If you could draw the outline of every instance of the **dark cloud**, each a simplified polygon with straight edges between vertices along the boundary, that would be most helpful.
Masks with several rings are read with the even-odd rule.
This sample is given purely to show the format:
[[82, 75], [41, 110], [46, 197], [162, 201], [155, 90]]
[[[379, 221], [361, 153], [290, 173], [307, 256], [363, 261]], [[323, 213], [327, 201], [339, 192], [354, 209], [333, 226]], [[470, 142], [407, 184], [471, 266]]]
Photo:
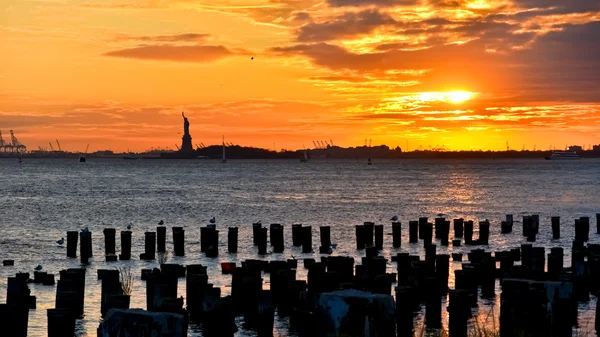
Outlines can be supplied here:
[[136, 47], [112, 51], [102, 54], [105, 56], [151, 60], [162, 60], [182, 62], [204, 63], [211, 62], [233, 55], [232, 51], [223, 46], [202, 45], [190, 46], [160, 45], [143, 45]]
[[377, 28], [381, 26], [395, 24], [396, 22], [391, 16], [381, 13], [376, 10], [367, 10], [356, 13], [349, 12], [339, 16], [332, 20], [321, 23], [310, 23], [301, 27], [298, 31], [297, 41], [302, 42], [320, 42], [333, 40], [341, 38], [361, 35], [370, 33]]
[[408, 6], [417, 4], [420, 0], [327, 0], [327, 4], [331, 7], [350, 7], [355, 6], [355, 7], [359, 6], [374, 5], [381, 7], [398, 6]]
[[600, 1], [596, 0], [512, 0], [516, 5], [522, 8], [555, 8], [554, 13], [568, 13], [581, 12], [596, 11], [600, 10]]
[[115, 40], [122, 41], [138, 41], [161, 42], [199, 42], [203, 41], [210, 36], [209, 34], [189, 33], [182, 33], [184, 34], [169, 35], [147, 36], [118, 36]]

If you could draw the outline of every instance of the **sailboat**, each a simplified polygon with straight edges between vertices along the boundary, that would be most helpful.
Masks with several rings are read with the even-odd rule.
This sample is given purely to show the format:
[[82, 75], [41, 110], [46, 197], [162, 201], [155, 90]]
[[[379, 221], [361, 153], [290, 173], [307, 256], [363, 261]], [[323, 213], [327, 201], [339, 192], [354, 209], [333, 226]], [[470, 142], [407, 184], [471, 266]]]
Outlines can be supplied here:
[[302, 162], [308, 162], [307, 150], [305, 148], [303, 155], [302, 159], [301, 157], [300, 160]]
[[222, 156], [221, 163], [227, 163], [226, 155], [225, 150], [225, 146], [224, 137], [223, 135], [222, 151]]
[[86, 162], [86, 158], [85, 156], [87, 153], [89, 148], [89, 144], [88, 142], [85, 153], [86, 154], [80, 155], [79, 160], [80, 163], [84, 163]]

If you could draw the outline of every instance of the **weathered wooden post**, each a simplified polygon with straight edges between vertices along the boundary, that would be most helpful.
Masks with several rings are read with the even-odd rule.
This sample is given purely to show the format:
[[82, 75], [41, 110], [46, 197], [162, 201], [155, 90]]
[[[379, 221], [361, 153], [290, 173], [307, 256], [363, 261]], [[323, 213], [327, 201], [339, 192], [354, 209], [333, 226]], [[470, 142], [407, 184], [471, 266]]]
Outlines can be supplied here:
[[375, 247], [379, 250], [383, 250], [383, 245], [384, 229], [383, 225], [376, 225], [374, 226], [375, 234]]
[[103, 232], [105, 239], [105, 255], [115, 255], [116, 251], [116, 230], [113, 228], [104, 228]]
[[563, 267], [564, 261], [564, 253], [562, 247], [552, 247], [548, 256], [548, 278], [551, 280], [559, 280]]
[[80, 260], [82, 264], [88, 264], [89, 262], [89, 258], [91, 257], [90, 250], [91, 252], [92, 240], [91, 232], [87, 231], [89, 232], [80, 232]]
[[479, 237], [478, 242], [479, 244], [488, 245], [489, 243], [489, 232], [490, 224], [488, 220], [483, 221], [479, 222]]
[[[441, 316], [442, 312], [441, 305], [441, 297], [437, 291], [427, 291], [425, 298], [426, 304], [425, 321], [426, 327], [434, 329], [441, 328]], [[425, 277], [425, 285], [426, 289], [436, 289], [436, 282], [435, 278], [431, 277]]]
[[156, 248], [156, 233], [154, 232], [145, 232], [145, 245], [144, 243], [145, 252], [141, 254], [140, 255], [140, 259], [145, 260], [155, 260]]
[[393, 222], [392, 225], [392, 229], [393, 247], [396, 248], [400, 248], [401, 246], [401, 223], [399, 222]]
[[438, 288], [441, 294], [446, 294], [448, 290], [449, 266], [449, 262], [450, 256], [446, 254], [442, 254], [435, 257], [435, 272], [437, 283]]
[[320, 229], [320, 240], [321, 244], [319, 250], [321, 254], [330, 254], [332, 253], [331, 246], [330, 231], [330, 227], [328, 226], [321, 226]]
[[418, 231], [418, 237], [419, 239], [423, 239], [423, 234], [426, 224], [427, 226], [428, 221], [428, 217], [420, 217], [418, 221], [419, 228]]
[[157, 252], [166, 252], [166, 227], [164, 226], [157, 226], [156, 234], [157, 240]]
[[131, 258], [132, 231], [121, 231], [120, 233], [121, 247], [121, 254], [119, 255], [119, 259], [122, 260], [130, 260]]
[[271, 224], [270, 228], [271, 232], [270, 231], [271, 244], [273, 248], [273, 253], [282, 253], [284, 250], [284, 229], [283, 225], [279, 224]]
[[55, 308], [51, 309], [47, 309], [47, 337], [70, 337], [75, 335], [75, 325], [76, 319], [69, 314], [69, 310], [65, 308]]
[[559, 239], [560, 237], [560, 217], [558, 216], [552, 216], [551, 219], [551, 225], [552, 229], [553, 239]]
[[449, 312], [449, 319], [448, 328], [450, 337], [467, 337], [467, 323], [470, 316], [470, 310], [468, 297], [470, 296], [466, 290], [458, 289], [449, 291], [449, 303], [446, 310]]
[[305, 226], [303, 227], [302, 228], [302, 252], [305, 253], [312, 253], [312, 227], [310, 226]]
[[174, 255], [177, 256], [185, 256], [185, 230], [181, 227], [172, 227], [172, 231], [174, 248]]
[[260, 230], [262, 227], [262, 223], [254, 223], [252, 224], [253, 234], [253, 244], [256, 246], [258, 246], [260, 234]]
[[473, 228], [473, 221], [469, 220], [464, 222], [464, 244], [466, 245], [470, 245], [472, 244]]
[[356, 225], [355, 228], [356, 244], [357, 250], [360, 250], [365, 249], [366, 245], [365, 240], [364, 242], [365, 230], [365, 226], [363, 225]]
[[372, 246], [373, 244], [374, 230], [374, 223], [372, 222], [364, 222], [365, 229], [364, 236], [364, 241], [366, 246]]
[[464, 219], [460, 218], [458, 219], [454, 219], [453, 221], [454, 233], [454, 237], [457, 238], [462, 238], [463, 236], [463, 231]]
[[428, 223], [424, 225], [423, 226], [423, 243], [424, 247], [432, 243], [433, 237], [433, 225], [432, 223]]
[[77, 256], [77, 246], [79, 233], [76, 231], [68, 231], [67, 234], [67, 257], [72, 258], [76, 258]]
[[441, 225], [440, 233], [441, 237], [441, 242], [439, 243], [443, 246], [448, 246], [449, 242], [449, 241], [450, 221], [445, 221], [439, 225]]
[[230, 227], [228, 230], [228, 252], [231, 253], [237, 253], [238, 245], [238, 228], [236, 227]]
[[434, 224], [435, 226], [434, 231], [435, 239], [439, 239], [441, 238], [441, 234], [440, 230], [442, 229], [443, 225], [445, 222], [445, 218], [441, 217], [439, 217], [434, 219]]
[[510, 224], [506, 221], [502, 221], [501, 224], [501, 233], [504, 234], [508, 234], [512, 232], [512, 224]]
[[597, 229], [596, 233], [599, 234], [600, 234], [600, 213], [596, 213], [596, 223]]
[[419, 222], [417, 221], [409, 221], [409, 243], [418, 243], [419, 226]]
[[256, 238], [257, 236], [258, 254], [261, 255], [266, 255], [267, 253], [267, 238], [268, 232], [267, 228], [266, 228], [261, 227], [257, 229]]
[[397, 333], [398, 337], [413, 337], [413, 304], [414, 298], [415, 288], [406, 286], [400, 286], [396, 288], [396, 315]]

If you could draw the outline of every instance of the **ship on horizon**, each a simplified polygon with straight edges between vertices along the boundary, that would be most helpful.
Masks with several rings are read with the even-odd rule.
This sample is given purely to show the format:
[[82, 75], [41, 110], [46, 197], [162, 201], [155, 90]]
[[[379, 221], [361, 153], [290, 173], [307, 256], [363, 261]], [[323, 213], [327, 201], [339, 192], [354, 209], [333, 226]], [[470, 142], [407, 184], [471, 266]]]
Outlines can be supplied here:
[[554, 151], [550, 156], [546, 156], [545, 159], [548, 160], [577, 160], [581, 159], [581, 156], [574, 151]]

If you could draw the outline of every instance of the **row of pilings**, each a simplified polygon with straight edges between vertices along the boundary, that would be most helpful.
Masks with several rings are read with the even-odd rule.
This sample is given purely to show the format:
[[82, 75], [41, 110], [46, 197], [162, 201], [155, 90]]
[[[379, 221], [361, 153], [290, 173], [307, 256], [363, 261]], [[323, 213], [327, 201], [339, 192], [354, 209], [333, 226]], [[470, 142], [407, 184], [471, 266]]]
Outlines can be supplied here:
[[[478, 238], [473, 240], [473, 222], [456, 219], [452, 222], [439, 217], [431, 224], [426, 217], [409, 223], [409, 243], [421, 240], [425, 250], [424, 259], [408, 253], [398, 253], [388, 258], [382, 256], [384, 226], [368, 222], [355, 227], [356, 247], [362, 256], [358, 262], [353, 257], [331, 256], [332, 246], [329, 226], [319, 227], [321, 260], [312, 259], [272, 261], [246, 260], [241, 263], [221, 263], [222, 274], [231, 275], [231, 295], [222, 297], [220, 288], [212, 285], [205, 265], [161, 264], [160, 268], [141, 270], [146, 287], [146, 311], [129, 311], [129, 296], [120, 270], [98, 270], [98, 278], [102, 280], [101, 313], [105, 318], [99, 329], [99, 336], [108, 337], [115, 326], [125, 329], [125, 322], [148, 319], [177, 321], [181, 336], [187, 335], [188, 320], [202, 324], [204, 336], [232, 336], [237, 330], [236, 317], [243, 317], [244, 328], [255, 330], [258, 336], [273, 336], [274, 313], [283, 318], [289, 317], [291, 330], [301, 336], [363, 336], [365, 331], [376, 331], [377, 336], [412, 336], [414, 332], [414, 314], [425, 308], [425, 326], [436, 330], [442, 326], [443, 298], [447, 297], [448, 325], [450, 337], [467, 336], [468, 322], [480, 299], [494, 299], [497, 279], [501, 284], [499, 332], [501, 336], [571, 336], [577, 321], [577, 301], [586, 301], [600, 290], [600, 245], [589, 244], [589, 217], [575, 220], [576, 237], [572, 244], [571, 266], [564, 266], [564, 250], [560, 247], [547, 248], [534, 246], [535, 236], [539, 231], [539, 217], [532, 216], [523, 218], [523, 234], [530, 242], [515, 248], [492, 252], [479, 248], [470, 250], [464, 263], [462, 254], [452, 253], [452, 261], [461, 262], [461, 268], [454, 271], [455, 289], [448, 288], [450, 255], [437, 253], [438, 245], [447, 246], [452, 223], [454, 234], [452, 245], [464, 244], [484, 246], [489, 243], [490, 221], [480, 221]], [[48, 336], [73, 336], [74, 322], [83, 316], [85, 292], [85, 269], [68, 269], [60, 272], [57, 288], [55, 308], [48, 309]], [[20, 327], [15, 336], [26, 336], [28, 311], [36, 303], [27, 286], [29, 274], [18, 274], [9, 280], [7, 303], [1, 305], [4, 320]], [[258, 223], [252, 225], [253, 245], [257, 247], [259, 256], [285, 250], [284, 225], [275, 224], [265, 227]], [[67, 255], [75, 258], [79, 238], [81, 263], [85, 266], [91, 257], [92, 232], [68, 232]], [[157, 231], [144, 233], [144, 252], [139, 258], [153, 260], [158, 252], [166, 252], [166, 227], [158, 226]], [[209, 259], [218, 256], [218, 231], [213, 224], [201, 229], [201, 249]], [[291, 225], [292, 244], [308, 254], [313, 250], [311, 226]], [[185, 233], [182, 227], [173, 227], [173, 252], [179, 256], [185, 254]], [[116, 230], [104, 229], [106, 261], [114, 261]], [[131, 231], [122, 231], [120, 259], [131, 259]], [[228, 253], [237, 253], [237, 227], [228, 228]], [[392, 243], [395, 248], [401, 247], [401, 224], [395, 221], [392, 225]], [[512, 216], [508, 216], [499, 229], [504, 235], [512, 232]], [[186, 286], [185, 298], [176, 292], [179, 278], [185, 278]], [[553, 236], [560, 236], [560, 218], [552, 217]], [[308, 271], [306, 280], [298, 280], [295, 275], [300, 267]], [[390, 263], [396, 264], [396, 272], [388, 272]], [[50, 278], [41, 273], [37, 277], [41, 280]], [[268, 276], [269, 289], [262, 289]]]

